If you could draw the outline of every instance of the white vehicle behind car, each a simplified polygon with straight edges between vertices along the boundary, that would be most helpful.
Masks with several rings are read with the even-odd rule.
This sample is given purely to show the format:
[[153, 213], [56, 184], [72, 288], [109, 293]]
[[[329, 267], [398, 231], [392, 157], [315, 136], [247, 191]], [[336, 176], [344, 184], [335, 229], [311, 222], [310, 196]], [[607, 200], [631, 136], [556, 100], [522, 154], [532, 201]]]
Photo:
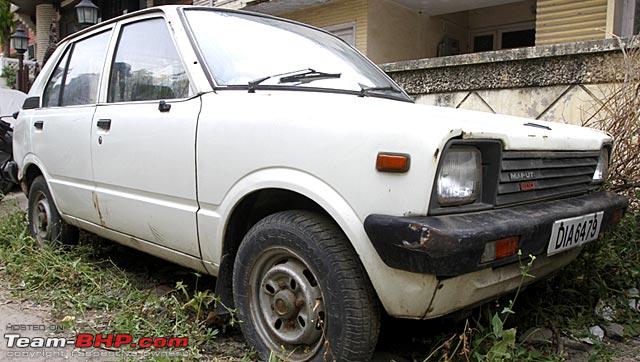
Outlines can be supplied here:
[[29, 198], [29, 229], [40, 244], [53, 239], [72, 243], [81, 229], [217, 277], [216, 291], [227, 305], [237, 307], [246, 339], [266, 359], [271, 353], [292, 360], [369, 360], [375, 350], [382, 310], [395, 318], [430, 319], [471, 307], [517, 288], [520, 279], [519, 254], [537, 256], [531, 272], [538, 280], [574, 260], [584, 243], [592, 241], [618, 221], [628, 204], [625, 198], [599, 190], [606, 177], [612, 141], [606, 134], [590, 129], [505, 116], [418, 105], [374, 64], [338, 37], [308, 26], [264, 15], [199, 7], [155, 7], [98, 24], [64, 39], [37, 78], [15, 123], [14, 153], [22, 188]]

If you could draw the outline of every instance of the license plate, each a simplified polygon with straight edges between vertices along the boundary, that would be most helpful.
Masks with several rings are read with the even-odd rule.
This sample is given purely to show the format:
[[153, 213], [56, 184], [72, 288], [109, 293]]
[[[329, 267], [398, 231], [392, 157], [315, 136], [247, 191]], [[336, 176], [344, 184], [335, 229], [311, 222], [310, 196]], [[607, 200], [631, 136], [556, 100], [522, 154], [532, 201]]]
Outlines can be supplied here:
[[599, 234], [600, 229], [604, 212], [599, 212], [556, 221], [553, 226], [547, 252], [548, 255], [553, 255], [597, 239]]

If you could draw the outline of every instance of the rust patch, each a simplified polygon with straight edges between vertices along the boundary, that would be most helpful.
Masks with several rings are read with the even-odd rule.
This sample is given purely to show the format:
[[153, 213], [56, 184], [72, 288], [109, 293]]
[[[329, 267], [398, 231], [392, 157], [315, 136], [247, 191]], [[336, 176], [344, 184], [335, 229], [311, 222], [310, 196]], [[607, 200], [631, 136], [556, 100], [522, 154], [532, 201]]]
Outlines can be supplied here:
[[420, 232], [419, 241], [419, 245], [414, 244], [416, 243], [411, 243], [404, 241], [404, 245], [409, 248], [426, 247], [432, 237], [431, 231], [428, 227], [413, 223], [408, 225], [409, 229], [415, 232]]
[[421, 249], [422, 251], [429, 252], [435, 247], [436, 249], [444, 244], [457, 244], [456, 240], [452, 239], [437, 229], [430, 228], [426, 226], [414, 223], [412, 223], [407, 226], [411, 231], [415, 233], [415, 238], [411, 238], [412, 242], [405, 240], [402, 241], [402, 247], [409, 249], [416, 250]]
[[137, 239], [133, 237], [129, 237], [129, 241], [131, 245], [139, 248], [141, 244], [138, 239]]
[[101, 226], [106, 227], [106, 224], [104, 220], [103, 216], [101, 212], [99, 201], [96, 193], [94, 191], [92, 194], [93, 205], [98, 214], [99, 220]]

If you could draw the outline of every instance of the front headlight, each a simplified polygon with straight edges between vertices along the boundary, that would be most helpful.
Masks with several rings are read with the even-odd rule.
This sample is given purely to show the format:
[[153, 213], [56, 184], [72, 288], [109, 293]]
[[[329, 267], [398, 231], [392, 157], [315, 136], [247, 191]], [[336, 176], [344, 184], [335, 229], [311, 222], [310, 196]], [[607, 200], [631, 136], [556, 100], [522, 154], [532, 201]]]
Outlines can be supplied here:
[[481, 154], [477, 148], [471, 147], [457, 147], [455, 146], [448, 149], [443, 159], [437, 181], [437, 191], [438, 203], [442, 206], [462, 205], [472, 203], [478, 199], [482, 175]]
[[609, 163], [609, 150], [605, 148], [601, 150], [601, 151], [596, 169], [593, 176], [593, 182], [601, 182], [605, 181], [608, 175]]

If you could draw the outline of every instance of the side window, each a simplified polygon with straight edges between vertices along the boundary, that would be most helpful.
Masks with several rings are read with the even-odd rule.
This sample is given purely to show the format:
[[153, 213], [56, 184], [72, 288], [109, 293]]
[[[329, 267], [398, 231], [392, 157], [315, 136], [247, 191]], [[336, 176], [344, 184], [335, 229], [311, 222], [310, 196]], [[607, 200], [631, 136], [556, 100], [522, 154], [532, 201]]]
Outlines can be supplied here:
[[43, 107], [92, 104], [96, 103], [100, 76], [102, 72], [110, 35], [110, 31], [87, 38], [71, 45], [54, 70], [44, 92], [43, 99]]
[[62, 86], [64, 71], [67, 65], [70, 51], [68, 49], [65, 54], [59, 62], [52, 74], [48, 82], [43, 95], [43, 107], [59, 106], [61, 97], [60, 96]]
[[109, 31], [82, 40], [76, 43], [73, 48], [70, 61], [67, 70], [64, 83], [62, 101], [62, 106], [91, 104], [95, 104], [97, 100], [99, 82], [103, 67], [111, 32]]
[[164, 19], [159, 18], [137, 22], [123, 26], [110, 74], [108, 98], [108, 102], [120, 102], [154, 100], [184, 98], [189, 96], [189, 82], [187, 74], [173, 43]]

